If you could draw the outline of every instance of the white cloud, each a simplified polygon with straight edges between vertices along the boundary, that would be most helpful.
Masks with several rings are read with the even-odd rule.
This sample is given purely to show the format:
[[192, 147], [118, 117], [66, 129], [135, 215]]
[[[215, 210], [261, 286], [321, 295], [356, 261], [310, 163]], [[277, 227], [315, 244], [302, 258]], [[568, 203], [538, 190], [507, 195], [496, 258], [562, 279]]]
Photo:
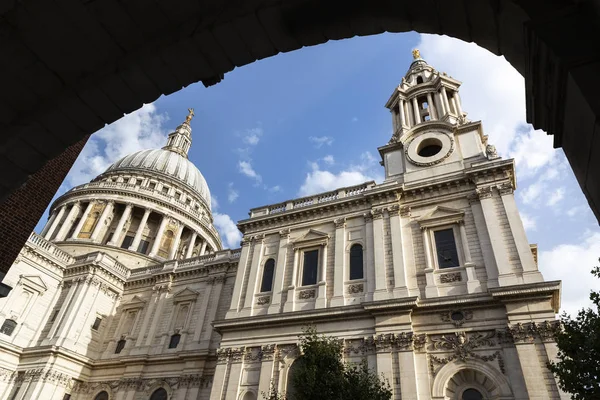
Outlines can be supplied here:
[[323, 160], [324, 162], [329, 165], [333, 165], [335, 162], [334, 156], [332, 155], [328, 155], [323, 158]]
[[273, 193], [280, 192], [282, 190], [280, 186], [279, 185], [275, 185], [275, 186], [269, 188], [268, 186], [267, 189], [267, 190]]
[[589, 295], [590, 290], [600, 290], [600, 280], [590, 274], [591, 269], [598, 264], [598, 258], [600, 254], [600, 233], [587, 233], [585, 238], [578, 244], [561, 244], [548, 251], [541, 251], [539, 259], [539, 266], [546, 280], [562, 280], [562, 309], [574, 316], [579, 308], [591, 306]]
[[320, 148], [324, 145], [331, 146], [334, 140], [333, 138], [328, 136], [324, 136], [318, 137], [311, 136], [310, 135], [309, 140], [314, 144], [315, 148]]
[[243, 141], [248, 144], [252, 146], [254, 146], [258, 144], [262, 135], [263, 135], [263, 131], [262, 127], [257, 127], [255, 128], [248, 129], [242, 134], [243, 138]]
[[565, 191], [564, 187], [559, 187], [552, 192], [547, 200], [547, 205], [551, 207], [554, 206], [561, 201], [564, 197]]
[[88, 182], [95, 177], [106, 170], [110, 164], [127, 155], [142, 149], [161, 148], [166, 144], [166, 133], [163, 128], [163, 124], [168, 120], [167, 114], [159, 114], [153, 104], [146, 105], [98, 131], [89, 140], [71, 169], [65, 181], [65, 185], [69, 187]]
[[239, 247], [242, 236], [235, 223], [228, 214], [213, 213], [214, 224], [216, 228], [220, 234], [224, 244], [230, 248], [237, 248]]
[[312, 170], [306, 175], [305, 179], [298, 192], [298, 196], [306, 196], [314, 194], [333, 190], [338, 188], [356, 185], [371, 180], [381, 180], [379, 174], [373, 167], [377, 164], [375, 159], [370, 152], [365, 152], [361, 155], [359, 164], [351, 165], [348, 169], [335, 173], [320, 169], [319, 165], [315, 162], [309, 163]]
[[[529, 129], [528, 131], [516, 137], [512, 144], [508, 156], [515, 159], [515, 163], [519, 169], [519, 177], [524, 178], [536, 173], [541, 168], [549, 164], [553, 164], [559, 154], [553, 147], [553, 137], [540, 130]], [[549, 168], [550, 172], [556, 170]]]
[[234, 189], [233, 186], [233, 182], [230, 182], [228, 186], [228, 199], [229, 203], [232, 203], [236, 201], [239, 196], [239, 192]]
[[238, 166], [240, 172], [250, 178], [253, 179], [258, 183], [262, 182], [262, 178], [253, 168], [250, 162], [248, 161], [239, 161]]
[[531, 231], [535, 231], [537, 228], [536, 223], [536, 219], [522, 212], [521, 211], [520, 216], [525, 230]]

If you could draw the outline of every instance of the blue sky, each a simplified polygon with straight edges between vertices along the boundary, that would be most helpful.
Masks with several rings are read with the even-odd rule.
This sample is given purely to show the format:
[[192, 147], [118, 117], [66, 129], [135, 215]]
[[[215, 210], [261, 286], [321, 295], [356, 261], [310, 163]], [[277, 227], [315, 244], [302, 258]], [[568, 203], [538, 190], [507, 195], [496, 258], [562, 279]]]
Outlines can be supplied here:
[[[600, 284], [588, 274], [600, 254], [600, 230], [575, 180], [562, 151], [552, 149], [552, 137], [525, 124], [524, 79], [501, 57], [497, 57], [475, 45], [440, 36], [409, 33], [380, 35], [333, 42], [272, 57], [231, 71], [219, 85], [207, 88], [197, 83], [167, 97], [163, 97], [96, 133], [85, 148], [57, 194], [62, 194], [72, 186], [87, 182], [120, 157], [143, 148], [163, 147], [167, 134], [185, 119], [188, 107], [194, 107], [196, 116], [192, 123], [194, 141], [189, 156], [206, 178], [213, 196], [215, 223], [222, 235], [225, 246], [237, 246], [240, 238], [234, 222], [246, 218], [250, 208], [374, 179], [381, 182], [383, 171], [376, 148], [388, 142], [391, 135], [391, 117], [384, 104], [405, 73], [412, 59], [411, 49], [419, 47], [422, 55], [431, 65], [463, 82], [461, 97], [469, 119], [483, 121], [484, 129], [503, 157], [516, 158], [518, 187], [516, 197], [530, 243], [539, 243], [540, 267], [546, 279], [563, 279], [563, 306], [571, 312], [587, 303], [589, 288], [600, 289]], [[39, 232], [46, 218], [46, 214], [35, 229]]]

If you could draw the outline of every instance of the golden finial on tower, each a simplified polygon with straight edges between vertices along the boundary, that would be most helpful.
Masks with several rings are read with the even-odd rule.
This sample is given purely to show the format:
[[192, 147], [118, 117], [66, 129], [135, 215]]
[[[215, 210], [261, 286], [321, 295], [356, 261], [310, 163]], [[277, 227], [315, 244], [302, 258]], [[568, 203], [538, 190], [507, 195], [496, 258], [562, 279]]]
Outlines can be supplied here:
[[418, 59], [421, 58], [421, 57], [419, 49], [414, 49], [413, 48], [412, 53], [414, 59]]
[[189, 125], [191, 121], [195, 114], [194, 113], [194, 109], [192, 108], [188, 108], [189, 113], [187, 117], [186, 118], [185, 123], [187, 123]]

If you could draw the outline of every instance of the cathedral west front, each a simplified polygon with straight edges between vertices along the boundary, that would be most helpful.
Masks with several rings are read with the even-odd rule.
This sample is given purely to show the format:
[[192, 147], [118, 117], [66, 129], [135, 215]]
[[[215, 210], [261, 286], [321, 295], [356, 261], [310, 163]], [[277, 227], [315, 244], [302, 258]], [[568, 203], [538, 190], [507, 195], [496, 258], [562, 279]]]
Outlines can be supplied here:
[[537, 264], [537, 246], [529, 244], [515, 201], [516, 178], [514, 160], [501, 158], [486, 136], [481, 122], [468, 120], [459, 95], [460, 82], [429, 65], [415, 49], [410, 67], [385, 104], [392, 118], [393, 136], [378, 148], [386, 179], [251, 209], [248, 218], [237, 223], [243, 237], [240, 249], [224, 249], [212, 219], [210, 190], [201, 172], [188, 160], [193, 112], [169, 135], [164, 148], [138, 151], [119, 160], [90, 182], [73, 188], [53, 202], [49, 218], [41, 234], [32, 233], [3, 281], [14, 288], [8, 297], [0, 299], [0, 400], [50, 399], [63, 400], [258, 400], [272, 386], [293, 393], [289, 379], [302, 352], [297, 343], [303, 327], [314, 325], [320, 333], [343, 339], [345, 361], [356, 362], [366, 359], [370, 367], [388, 380], [395, 400], [567, 399], [545, 364], [557, 356], [554, 334], [560, 328], [554, 317], [560, 307], [560, 281], [544, 281]]

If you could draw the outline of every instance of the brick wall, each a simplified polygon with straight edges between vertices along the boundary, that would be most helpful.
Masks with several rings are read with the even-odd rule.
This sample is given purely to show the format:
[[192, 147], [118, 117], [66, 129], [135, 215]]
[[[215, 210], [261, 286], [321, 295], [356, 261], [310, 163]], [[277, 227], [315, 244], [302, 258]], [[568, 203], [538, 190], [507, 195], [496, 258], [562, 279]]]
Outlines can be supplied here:
[[16, 190], [0, 204], [0, 278], [7, 272], [32, 231], [60, 186], [88, 139], [89, 135], [77, 143], [69, 147], [59, 156], [51, 160], [43, 167], [29, 178], [25, 184]]

